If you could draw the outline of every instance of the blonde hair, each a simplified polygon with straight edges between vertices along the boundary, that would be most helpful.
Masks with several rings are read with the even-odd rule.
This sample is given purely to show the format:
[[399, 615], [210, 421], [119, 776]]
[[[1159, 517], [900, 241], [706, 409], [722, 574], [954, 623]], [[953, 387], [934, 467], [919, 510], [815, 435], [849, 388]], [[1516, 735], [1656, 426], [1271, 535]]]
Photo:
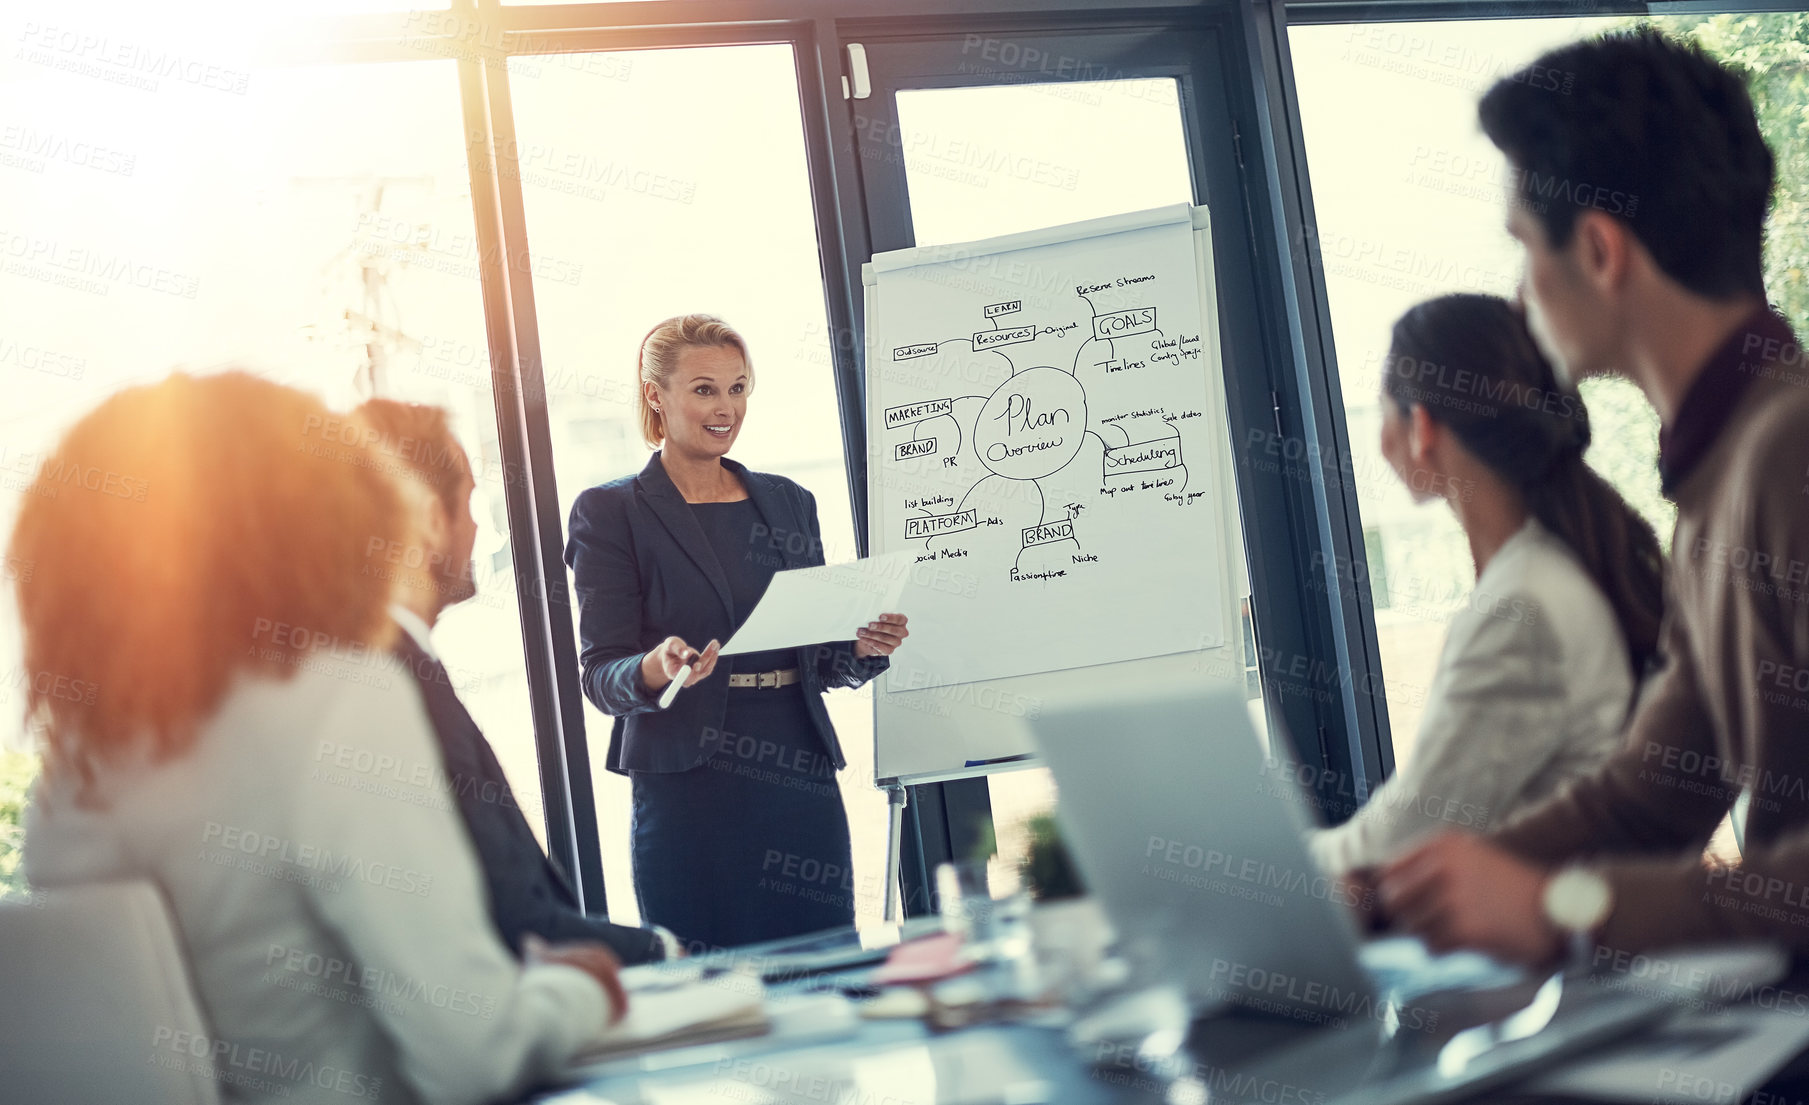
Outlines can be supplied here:
[[[726, 347], [738, 350], [746, 366], [750, 391], [753, 385], [753, 368], [745, 339], [738, 331], [718, 317], [709, 314], [693, 313], [666, 319], [654, 326], [642, 341], [637, 360], [637, 374], [640, 385], [650, 382], [661, 388], [667, 387], [681, 351], [687, 347]], [[643, 438], [650, 448], [659, 448], [665, 437], [661, 414], [648, 403], [644, 386], [637, 386], [636, 392]]]
[[379, 573], [362, 573], [371, 549], [403, 536], [399, 495], [365, 447], [373, 433], [330, 412], [317, 398], [239, 371], [198, 377], [182, 374], [114, 394], [77, 422], [40, 466], [11, 533], [9, 556], [32, 569], [15, 583], [27, 671], [32, 674], [23, 714], [47, 739], [47, 771], [72, 770], [86, 784], [94, 765], [143, 747], [156, 759], [183, 753], [241, 670], [288, 678], [319, 642], [387, 645], [389, 584]]

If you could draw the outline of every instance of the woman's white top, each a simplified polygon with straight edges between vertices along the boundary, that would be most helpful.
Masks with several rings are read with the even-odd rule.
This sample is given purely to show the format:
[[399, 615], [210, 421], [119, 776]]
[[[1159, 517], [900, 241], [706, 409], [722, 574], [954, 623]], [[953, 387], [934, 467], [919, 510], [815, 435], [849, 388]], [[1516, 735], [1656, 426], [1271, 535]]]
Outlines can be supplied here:
[[1328, 871], [1342, 872], [1387, 861], [1418, 840], [1443, 828], [1483, 832], [1555, 794], [1569, 781], [1592, 771], [1616, 750], [1635, 687], [1630, 655], [1612, 607], [1567, 545], [1531, 518], [1489, 560], [1466, 604], [1451, 619], [1412, 755], [1345, 824], [1314, 833], [1311, 845], [1315, 859]]
[[159, 886], [173, 910], [212, 1040], [195, 1042], [145, 1031], [148, 1061], [212, 1054], [222, 1094], [228, 1101], [474, 1103], [506, 1098], [556, 1069], [604, 1029], [608, 1000], [590, 975], [565, 965], [520, 966], [492, 930], [481, 874], [413, 679], [373, 653], [353, 661], [307, 661], [289, 682], [241, 676], [189, 751], [167, 761], [102, 769], [90, 802], [79, 801], [67, 777], [41, 778], [27, 814], [23, 864], [34, 888], [142, 876]]

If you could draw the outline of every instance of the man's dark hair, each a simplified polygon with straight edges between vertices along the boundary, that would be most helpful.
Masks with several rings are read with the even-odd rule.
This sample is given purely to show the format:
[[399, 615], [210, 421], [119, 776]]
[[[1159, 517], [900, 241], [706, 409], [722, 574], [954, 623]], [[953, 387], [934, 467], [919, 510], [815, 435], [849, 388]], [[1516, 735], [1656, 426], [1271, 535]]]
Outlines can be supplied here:
[[469, 497], [473, 477], [467, 456], [452, 432], [447, 411], [440, 407], [375, 397], [363, 403], [354, 412], [377, 436], [374, 446], [390, 460], [392, 474], [409, 473], [433, 490], [452, 518], [458, 518]]
[[1700, 47], [1644, 27], [1579, 42], [1547, 53], [1530, 66], [1496, 83], [1480, 102], [1481, 127], [1517, 170], [1518, 199], [1542, 225], [1552, 246], [1562, 248], [1570, 242], [1579, 213], [1593, 207], [1623, 220], [1666, 275], [1697, 295], [1718, 299], [1764, 293], [1762, 249], [1774, 178], [1774, 160], [1761, 135], [1743, 77], [1708, 56]]

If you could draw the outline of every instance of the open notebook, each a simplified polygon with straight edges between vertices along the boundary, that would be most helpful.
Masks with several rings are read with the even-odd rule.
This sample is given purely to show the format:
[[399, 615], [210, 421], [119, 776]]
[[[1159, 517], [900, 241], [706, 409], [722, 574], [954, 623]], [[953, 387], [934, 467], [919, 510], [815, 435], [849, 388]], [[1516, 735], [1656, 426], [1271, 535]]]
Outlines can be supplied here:
[[668, 974], [637, 974], [638, 968], [622, 973], [629, 992], [629, 1008], [626, 1016], [573, 1058], [574, 1063], [587, 1063], [640, 1052], [760, 1035], [769, 1029], [764, 987], [758, 977], [737, 971], [706, 979], [674, 982]]

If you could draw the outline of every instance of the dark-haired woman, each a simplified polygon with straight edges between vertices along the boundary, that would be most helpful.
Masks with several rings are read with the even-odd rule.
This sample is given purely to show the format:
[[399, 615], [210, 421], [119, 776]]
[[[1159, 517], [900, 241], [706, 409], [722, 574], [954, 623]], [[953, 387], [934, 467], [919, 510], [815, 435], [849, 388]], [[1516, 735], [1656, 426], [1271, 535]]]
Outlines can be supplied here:
[[1662, 556], [1653, 531], [1582, 458], [1591, 438], [1586, 408], [1574, 391], [1560, 384], [1511, 303], [1486, 295], [1451, 295], [1416, 306], [1396, 323], [1383, 375], [1381, 450], [1419, 502], [1443, 498], [1466, 532], [1476, 571], [1475, 589], [1450, 623], [1412, 758], [1348, 822], [1314, 835], [1313, 854], [1327, 870], [1343, 872], [1384, 862], [1424, 835], [1444, 827], [1483, 831], [1538, 803], [1606, 759], [1615, 748], [1638, 681], [1653, 658], [1662, 606]]

